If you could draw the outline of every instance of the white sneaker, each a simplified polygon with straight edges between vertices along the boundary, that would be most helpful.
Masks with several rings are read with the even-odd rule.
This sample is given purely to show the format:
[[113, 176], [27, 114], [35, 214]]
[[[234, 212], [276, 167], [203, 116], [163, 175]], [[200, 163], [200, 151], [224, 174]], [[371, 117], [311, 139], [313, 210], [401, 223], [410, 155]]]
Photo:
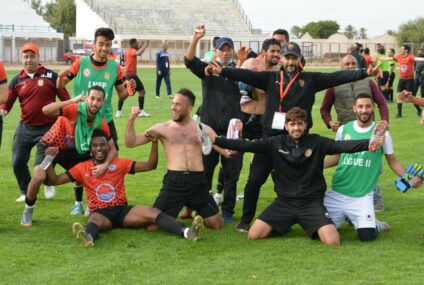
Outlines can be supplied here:
[[208, 155], [211, 153], [212, 147], [211, 139], [210, 138], [206, 132], [206, 126], [202, 123], [201, 122], [198, 126], [198, 128], [200, 135], [200, 142], [202, 147], [202, 151], [204, 155]]
[[50, 186], [44, 185], [44, 195], [46, 199], [52, 199], [55, 195], [55, 188], [54, 186]]
[[115, 115], [116, 118], [122, 118], [123, 117], [122, 112], [118, 110]]
[[221, 193], [216, 193], [214, 196], [215, 203], [216, 203], [218, 207], [223, 201], [223, 194]]
[[19, 196], [16, 200], [16, 202], [20, 203], [25, 202], [25, 200], [26, 196], [24, 195]]
[[148, 113], [143, 110], [141, 110], [138, 116], [141, 117], [148, 117], [152, 115]]

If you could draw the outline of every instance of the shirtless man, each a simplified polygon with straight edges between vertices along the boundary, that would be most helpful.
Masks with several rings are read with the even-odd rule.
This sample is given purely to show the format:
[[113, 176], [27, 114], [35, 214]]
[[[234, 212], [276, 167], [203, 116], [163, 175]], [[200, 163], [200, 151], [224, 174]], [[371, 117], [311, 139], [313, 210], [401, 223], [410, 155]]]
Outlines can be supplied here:
[[[223, 222], [216, 204], [209, 192], [209, 188], [207, 180], [204, 174], [204, 169], [202, 159], [202, 148], [199, 142], [199, 128], [196, 122], [190, 118], [190, 113], [194, 107], [195, 95], [189, 90], [182, 87], [176, 94], [172, 101], [172, 120], [154, 125], [146, 131], [137, 135], [135, 131], [134, 122], [140, 111], [138, 107], [133, 107], [128, 122], [125, 141], [126, 146], [131, 148], [136, 146], [145, 144], [152, 140], [159, 139], [163, 145], [167, 161], [167, 167], [168, 171], [164, 179], [164, 183], [159, 195], [155, 202], [153, 207], [157, 208], [172, 217], [176, 217], [184, 205], [196, 210], [197, 214], [203, 217], [206, 226], [215, 229], [219, 229], [223, 228]], [[205, 131], [208, 133], [212, 130], [207, 126]], [[215, 150], [222, 151], [220, 148]]]

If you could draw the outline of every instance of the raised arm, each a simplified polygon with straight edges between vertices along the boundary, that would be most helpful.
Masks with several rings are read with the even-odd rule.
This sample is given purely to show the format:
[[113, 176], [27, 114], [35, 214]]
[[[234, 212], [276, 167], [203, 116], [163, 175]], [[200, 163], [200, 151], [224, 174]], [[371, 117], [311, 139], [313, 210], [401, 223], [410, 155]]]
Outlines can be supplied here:
[[[69, 176], [65, 173], [63, 173], [59, 175], [57, 175], [53, 166], [54, 165], [51, 165], [46, 169], [47, 179], [52, 186], [61, 185], [72, 181], [70, 179]], [[43, 171], [39, 165], [38, 164], [35, 171]]]
[[153, 132], [151, 133], [156, 135], [155, 128], [157, 125], [155, 125], [146, 132], [143, 132], [137, 135], [135, 129], [135, 123], [134, 125], [135, 120], [140, 112], [140, 109], [137, 107], [132, 107], [131, 112], [131, 114], [128, 120], [126, 131], [125, 140], [125, 145], [130, 148], [136, 147], [136, 146], [145, 144], [153, 140], [157, 140], [149, 136], [149, 131]]
[[377, 85], [373, 80], [370, 80], [369, 83], [371, 90], [374, 102], [377, 104], [379, 111], [381, 119], [386, 121], [389, 122], [389, 113], [387, 103], [383, 95]]
[[137, 161], [135, 164], [135, 169], [134, 167], [135, 172], [144, 172], [156, 169], [157, 168], [158, 158], [158, 141], [154, 142], [152, 140], [152, 144], [150, 153], [149, 158], [147, 162]]
[[138, 49], [136, 54], [138, 55], [138, 56], [143, 54], [147, 47], [148, 43], [148, 41], [143, 41], [140, 43], [142, 43], [141, 47]]
[[333, 121], [331, 115], [331, 110], [335, 100], [335, 93], [334, 88], [330, 88], [325, 91], [325, 95], [320, 108], [320, 112], [322, 119], [327, 126], [329, 128], [331, 128], [335, 133], [337, 130], [340, 126], [340, 122], [336, 121]]
[[58, 116], [60, 112], [61, 109], [65, 106], [72, 104], [77, 103], [81, 101], [85, 101], [85, 99], [86, 97], [81, 94], [73, 98], [66, 101], [59, 101], [53, 102], [43, 107], [42, 110], [43, 114], [53, 116]]

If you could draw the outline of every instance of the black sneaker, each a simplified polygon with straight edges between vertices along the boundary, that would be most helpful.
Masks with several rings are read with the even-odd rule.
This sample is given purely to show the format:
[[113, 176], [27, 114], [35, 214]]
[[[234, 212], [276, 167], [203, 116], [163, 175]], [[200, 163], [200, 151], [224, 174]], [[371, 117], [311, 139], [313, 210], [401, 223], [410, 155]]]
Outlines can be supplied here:
[[244, 232], [244, 233], [248, 232], [249, 228], [248, 224], [244, 223], [246, 222], [240, 221], [238, 225], [235, 228], [236, 231], [240, 232]]

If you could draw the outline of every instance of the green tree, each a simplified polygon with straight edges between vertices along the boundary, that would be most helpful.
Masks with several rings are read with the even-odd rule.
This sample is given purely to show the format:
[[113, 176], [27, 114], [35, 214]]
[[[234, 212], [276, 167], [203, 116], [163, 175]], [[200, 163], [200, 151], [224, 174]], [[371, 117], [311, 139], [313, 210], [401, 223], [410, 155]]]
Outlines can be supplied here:
[[44, 9], [43, 4], [42, 6], [41, 0], [31, 0], [31, 6], [35, 11], [38, 15], [43, 15]]
[[424, 19], [423, 17], [419, 17], [419, 18], [412, 20], [400, 25], [398, 31], [395, 35], [397, 41], [399, 45], [406, 42], [413, 43], [423, 43], [424, 41]]
[[362, 26], [359, 30], [359, 38], [362, 39], [367, 39], [367, 30], [363, 27]]
[[352, 39], [356, 38], [357, 34], [357, 32], [354, 26], [350, 25], [347, 25], [344, 30], [344, 34], [348, 39]]
[[48, 2], [45, 6], [45, 12], [43, 18], [55, 29], [64, 33], [65, 37], [67, 38], [75, 35], [76, 25], [76, 6], [74, 0], [54, 0], [56, 1]]
[[290, 31], [291, 35], [292, 35], [297, 38], [301, 38], [302, 37], [304, 33], [302, 28], [299, 26], [296, 25], [292, 27]]
[[338, 23], [335, 21], [326, 20], [326, 21], [311, 22], [307, 24], [302, 28], [303, 32], [307, 32], [312, 36], [310, 37], [321, 39], [326, 39], [335, 33], [337, 33], [340, 27]]

